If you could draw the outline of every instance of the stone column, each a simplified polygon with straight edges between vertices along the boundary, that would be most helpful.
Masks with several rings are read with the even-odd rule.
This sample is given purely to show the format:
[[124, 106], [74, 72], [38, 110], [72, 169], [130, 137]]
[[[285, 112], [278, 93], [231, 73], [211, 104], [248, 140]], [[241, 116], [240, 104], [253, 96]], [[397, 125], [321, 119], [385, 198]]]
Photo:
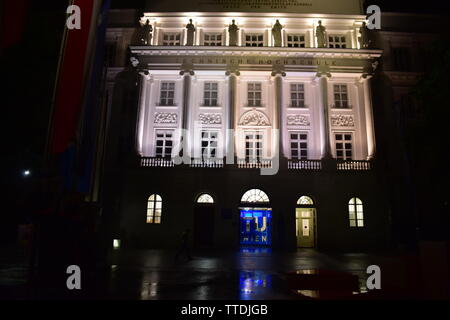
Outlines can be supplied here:
[[228, 164], [233, 164], [235, 156], [234, 147], [235, 126], [236, 106], [237, 79], [240, 73], [235, 66], [229, 66], [225, 74], [228, 76], [228, 102], [229, 100], [228, 109], [228, 124], [226, 130], [226, 153], [227, 157], [226, 162]]
[[283, 77], [287, 74], [281, 71], [273, 71], [271, 75], [275, 77], [275, 107], [276, 107], [274, 120], [273, 121], [273, 128], [279, 130], [279, 139], [278, 144], [279, 154], [283, 154], [283, 142], [282, 125], [283, 91]]
[[372, 159], [375, 155], [376, 147], [375, 141], [374, 122], [373, 117], [372, 100], [370, 84], [370, 80], [371, 76], [367, 75], [366, 77], [362, 77], [361, 80], [363, 84], [364, 99], [365, 117], [367, 137], [368, 155], [368, 160]]
[[322, 73], [318, 72], [316, 76], [318, 81], [319, 87], [319, 104], [322, 114], [322, 122], [321, 124], [325, 147], [323, 151], [322, 158], [331, 158], [330, 128], [329, 121], [329, 117], [328, 94], [328, 83], [327, 78], [331, 77], [331, 73]]
[[181, 145], [182, 151], [181, 149], [180, 155], [185, 163], [190, 162], [190, 155], [189, 157], [190, 152], [186, 152], [188, 146], [188, 142], [189, 136], [187, 132], [188, 127], [189, 113], [190, 92], [191, 88], [191, 76], [194, 76], [193, 65], [191, 64], [182, 64], [180, 74], [183, 78], [182, 101], [182, 120], [181, 125], [182, 133], [181, 140]]

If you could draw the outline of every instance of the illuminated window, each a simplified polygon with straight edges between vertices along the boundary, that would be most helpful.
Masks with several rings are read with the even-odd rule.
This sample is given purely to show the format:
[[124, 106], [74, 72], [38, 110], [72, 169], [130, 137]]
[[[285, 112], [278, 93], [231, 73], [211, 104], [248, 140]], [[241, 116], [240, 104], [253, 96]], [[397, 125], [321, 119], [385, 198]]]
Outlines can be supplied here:
[[217, 106], [218, 92], [218, 83], [214, 82], [206, 82], [204, 85], [204, 106]]
[[307, 133], [305, 132], [291, 132], [290, 135], [290, 139], [291, 159], [305, 160], [308, 159], [308, 154]]
[[259, 107], [261, 106], [261, 98], [262, 94], [261, 83], [248, 83], [248, 106], [250, 107], [254, 106]]
[[328, 38], [328, 42], [329, 48], [346, 48], [346, 37], [343, 35], [329, 35]]
[[171, 130], [157, 130], [156, 132], [155, 145], [155, 156], [163, 158], [167, 157], [171, 157], [173, 143], [172, 139], [173, 135], [173, 131]]
[[244, 193], [244, 194], [241, 199], [242, 204], [243, 203], [269, 203], [269, 199], [266, 193], [263, 191], [259, 189], [251, 189]]
[[290, 47], [299, 47], [304, 48], [305, 46], [305, 36], [300, 34], [288, 34], [287, 37], [287, 46]]
[[198, 203], [214, 203], [214, 200], [212, 196], [208, 194], [202, 194], [198, 197], [197, 202]]
[[291, 100], [291, 104], [290, 107], [304, 108], [306, 106], [305, 105], [304, 84], [291, 84], [290, 87]]
[[345, 84], [335, 84], [333, 88], [334, 88], [334, 108], [349, 108], [349, 102], [347, 89], [347, 85]]
[[245, 136], [245, 158], [247, 162], [257, 162], [261, 160], [262, 155], [263, 137], [261, 133], [256, 132], [254, 133], [247, 133]]
[[343, 160], [351, 160], [353, 155], [352, 154], [352, 134], [350, 133], [336, 133], [335, 136], [336, 155], [336, 159]]
[[314, 204], [312, 199], [310, 197], [306, 196], [301, 196], [297, 201], [297, 205], [312, 205]]
[[218, 34], [208, 33], [204, 35], [204, 45], [207, 46], [222, 46], [222, 34]]
[[146, 222], [150, 224], [160, 224], [161, 222], [162, 206], [162, 197], [156, 194], [152, 194], [148, 199], [147, 212], [147, 218]]
[[216, 156], [217, 147], [218, 141], [218, 132], [214, 131], [202, 131], [201, 136], [201, 145], [202, 159], [205, 160], [213, 158], [217, 157]]
[[246, 34], [245, 37], [245, 46], [250, 47], [262, 47], [264, 44], [264, 39], [263, 34]]
[[163, 106], [174, 106], [175, 82], [162, 82], [161, 84], [160, 99], [160, 105]]
[[363, 227], [364, 225], [363, 210], [363, 205], [362, 201], [358, 198], [355, 198], [355, 197], [350, 199], [348, 206], [349, 206], [349, 215], [350, 227]]
[[181, 43], [181, 34], [179, 33], [165, 33], [163, 36], [163, 46], [179, 46]]

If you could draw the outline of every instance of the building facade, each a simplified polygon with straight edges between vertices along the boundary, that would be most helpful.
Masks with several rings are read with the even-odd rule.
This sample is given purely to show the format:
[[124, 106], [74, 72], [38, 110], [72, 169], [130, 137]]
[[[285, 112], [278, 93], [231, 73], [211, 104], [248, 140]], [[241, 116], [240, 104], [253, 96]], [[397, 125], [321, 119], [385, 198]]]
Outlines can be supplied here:
[[232, 8], [224, 9], [222, 4], [194, 12], [181, 10], [174, 12], [147, 10], [139, 19], [139, 25], [133, 25], [136, 11], [112, 11], [107, 37], [107, 67], [106, 103], [110, 112], [109, 132], [104, 187], [111, 202], [105, 209], [112, 211], [114, 235], [127, 247], [175, 248], [182, 232], [189, 227], [193, 243], [198, 248], [234, 248], [244, 245], [257, 245], [283, 249], [306, 247], [342, 250], [385, 248], [391, 244], [391, 212], [384, 180], [380, 178], [376, 149], [377, 143], [371, 80], [376, 76], [383, 52], [370, 46], [359, 1], [343, 1], [342, 7], [326, 8], [318, 2], [317, 8], [300, 8], [287, 4], [282, 7]]

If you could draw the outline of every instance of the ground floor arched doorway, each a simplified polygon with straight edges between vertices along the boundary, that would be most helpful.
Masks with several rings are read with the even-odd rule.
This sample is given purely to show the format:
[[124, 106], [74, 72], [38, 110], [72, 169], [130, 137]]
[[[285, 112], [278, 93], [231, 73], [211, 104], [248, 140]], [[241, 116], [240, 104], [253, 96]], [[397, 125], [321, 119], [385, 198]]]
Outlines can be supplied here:
[[214, 243], [214, 226], [215, 222], [214, 215], [215, 208], [214, 207], [214, 198], [210, 194], [204, 193], [197, 197], [194, 209], [194, 231], [193, 238], [195, 247], [199, 248], [208, 247], [212, 247]]
[[302, 196], [298, 199], [295, 213], [296, 217], [296, 229], [297, 247], [308, 248], [314, 248], [316, 245], [317, 234], [316, 229], [316, 211], [313, 200], [307, 196]]
[[256, 189], [249, 190], [242, 196], [239, 209], [240, 214], [239, 217], [239, 237], [241, 245], [255, 245], [268, 246], [272, 244], [272, 209], [270, 206], [270, 201], [267, 195], [263, 190]]

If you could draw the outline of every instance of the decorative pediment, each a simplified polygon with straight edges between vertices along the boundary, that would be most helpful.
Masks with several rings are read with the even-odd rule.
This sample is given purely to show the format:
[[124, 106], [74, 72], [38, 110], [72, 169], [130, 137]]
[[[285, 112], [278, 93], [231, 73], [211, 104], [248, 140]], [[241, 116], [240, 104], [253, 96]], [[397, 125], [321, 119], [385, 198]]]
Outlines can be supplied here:
[[270, 122], [267, 116], [262, 112], [258, 111], [254, 109], [246, 112], [242, 115], [239, 121], [239, 125], [246, 126], [270, 126]]
[[158, 112], [160, 113], [155, 113], [154, 123], [159, 123], [157, 124], [165, 123], [163, 124], [172, 123], [177, 123], [177, 119], [178, 117], [176, 113], [172, 113]]
[[296, 125], [305, 126], [309, 126], [310, 124], [309, 116], [307, 115], [287, 115], [287, 125]]
[[201, 113], [203, 114], [199, 114], [199, 120], [201, 123], [202, 124], [221, 124], [222, 122], [222, 118], [221, 114], [213, 113], [215, 114], [205, 114]]
[[347, 127], [354, 127], [355, 125], [354, 120], [352, 115], [348, 115], [336, 114], [335, 115], [331, 115], [331, 122], [332, 126]]

